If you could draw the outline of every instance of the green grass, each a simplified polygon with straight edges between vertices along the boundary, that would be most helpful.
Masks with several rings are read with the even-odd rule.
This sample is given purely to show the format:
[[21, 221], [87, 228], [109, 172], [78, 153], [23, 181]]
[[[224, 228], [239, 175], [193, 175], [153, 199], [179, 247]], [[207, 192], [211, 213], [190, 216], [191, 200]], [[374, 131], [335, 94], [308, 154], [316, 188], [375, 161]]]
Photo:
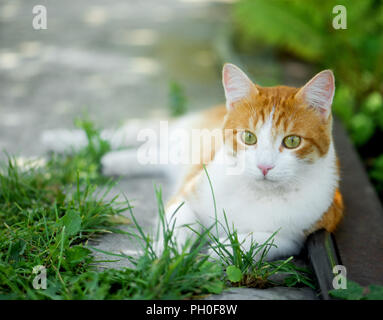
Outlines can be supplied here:
[[331, 296], [336, 299], [349, 300], [383, 300], [383, 286], [375, 285], [371, 285], [367, 287], [363, 287], [357, 283], [353, 281], [347, 280], [347, 288], [343, 289], [336, 289], [328, 291]]
[[[215, 234], [210, 230], [208, 234], [210, 241], [210, 248], [215, 252], [226, 271], [227, 280], [234, 286], [239, 286], [263, 288], [269, 287], [274, 285], [295, 286], [308, 286], [315, 289], [315, 284], [312, 279], [312, 274], [309, 269], [296, 266], [293, 262], [292, 256], [285, 260], [281, 260], [270, 262], [265, 259], [268, 253], [272, 247], [277, 247], [274, 243], [274, 239], [279, 230], [275, 231], [264, 243], [258, 243], [251, 238], [249, 248], [245, 249], [243, 245], [244, 240], [240, 241], [234, 225], [229, 225], [225, 211], [223, 211], [224, 222], [217, 220], [217, 208], [213, 186], [205, 166], [204, 170], [209, 182], [215, 213], [215, 222], [214, 226]], [[223, 241], [218, 235], [218, 224], [227, 236]], [[278, 274], [276, 273], [285, 275], [282, 282], [273, 280], [272, 276]]]
[[[274, 232], [264, 243], [258, 243], [250, 238], [250, 245], [249, 249], [245, 249], [243, 245], [244, 240], [239, 241], [238, 234], [234, 226], [230, 227], [224, 212], [225, 224], [221, 224], [226, 234], [226, 238], [224, 242], [212, 233], [208, 233], [211, 240], [211, 247], [216, 253], [226, 270], [227, 278], [233, 286], [240, 286], [260, 288], [265, 288], [279, 285], [291, 287], [294, 286], [308, 286], [315, 289], [315, 284], [312, 278], [312, 274], [310, 270], [306, 268], [296, 266], [293, 261], [293, 255], [284, 260], [273, 261], [271, 262], [265, 259], [271, 248], [276, 246], [274, 243], [274, 238], [278, 231]], [[273, 276], [277, 274], [284, 275], [283, 280], [274, 281]]]
[[137, 222], [131, 209], [130, 211], [136, 232], [129, 233], [129, 235], [136, 238], [142, 249], [141, 254], [137, 256], [127, 256], [123, 254], [117, 255], [123, 259], [127, 259], [135, 266], [131, 269], [134, 273], [135, 285], [136, 291], [132, 297], [142, 299], [182, 299], [201, 296], [210, 293], [220, 293], [224, 287], [222, 266], [218, 263], [208, 261], [208, 257], [202, 253], [202, 249], [206, 244], [208, 240], [207, 234], [208, 230], [195, 239], [187, 241], [186, 245], [180, 249], [173, 236], [174, 232], [174, 219], [168, 223], [165, 219], [165, 213], [161, 194], [161, 190], [156, 190], [161, 231], [164, 236], [161, 245], [163, 249], [160, 253], [155, 250], [154, 240], [158, 238], [155, 234], [153, 237], [148, 236]]
[[[17, 298], [38, 299], [46, 297], [53, 298], [79, 298], [69, 289], [75, 279], [84, 277], [93, 260], [90, 250], [85, 247], [86, 242], [94, 236], [107, 230], [113, 231], [113, 222], [111, 218], [126, 210], [126, 206], [117, 204], [114, 199], [106, 202], [103, 198], [107, 192], [103, 194], [93, 186], [89, 184], [81, 185], [78, 178], [77, 185], [74, 191], [59, 185], [45, 168], [37, 168], [24, 171], [17, 166], [11, 158], [6, 171], [0, 173], [0, 298]], [[32, 268], [41, 264], [46, 267], [48, 274], [48, 290], [33, 290], [31, 285], [33, 276]]]
[[[165, 234], [164, 252], [159, 256], [154, 252], [152, 240], [145, 235], [132, 214], [132, 218], [139, 234], [128, 233], [139, 238], [143, 248], [143, 254], [137, 257], [130, 257], [122, 254], [113, 256], [128, 259], [135, 267], [122, 270], [108, 269], [98, 273], [93, 266], [95, 262], [90, 250], [86, 247], [87, 241], [105, 230], [119, 232], [113, 228], [113, 220], [109, 219], [130, 208], [128, 202], [119, 205], [117, 209], [115, 200], [105, 202], [104, 197], [108, 191], [101, 194], [87, 184], [81, 184], [79, 178], [74, 193], [55, 185], [56, 181], [44, 178], [50, 176], [44, 167], [22, 172], [11, 159], [8, 165], [8, 170], [0, 175], [1, 188], [0, 203], [0, 298], [7, 299], [180, 299], [203, 294], [220, 292], [223, 288], [222, 276], [223, 270], [219, 264], [207, 261], [207, 257], [199, 253], [207, 238], [204, 234], [198, 240], [198, 244], [191, 250], [188, 244], [180, 252], [172, 239], [173, 229], [162, 220]], [[34, 276], [32, 269], [39, 264], [47, 268], [48, 290], [35, 290], [31, 287]], [[157, 191], [159, 213], [163, 219], [164, 210], [160, 191]]]
[[[283, 261], [269, 262], [262, 259], [256, 263], [251, 259], [255, 252], [266, 251], [270, 243], [260, 244], [254, 243], [249, 252], [243, 249], [234, 228], [230, 229], [227, 222], [224, 227], [230, 240], [230, 248], [222, 245], [214, 235], [218, 222], [199, 233], [194, 240], [189, 240], [181, 250], [174, 239], [174, 218], [169, 222], [165, 221], [161, 190], [156, 190], [161, 231], [164, 235], [163, 250], [159, 254], [154, 247], [155, 235], [151, 237], [145, 233], [135, 218], [129, 201], [117, 202], [117, 196], [111, 200], [106, 200], [112, 186], [112, 181], [105, 183], [99, 172], [99, 160], [109, 147], [101, 142], [99, 133], [91, 123], [85, 123], [89, 141], [95, 141], [73, 155], [54, 155], [43, 166], [21, 166], [12, 158], [2, 164], [0, 172], [0, 299], [186, 299], [202, 297], [208, 294], [221, 292], [228, 286], [265, 287], [275, 285], [270, 276], [277, 273], [284, 273], [289, 276], [282, 286], [312, 285], [308, 272], [295, 266], [291, 258]], [[127, 240], [137, 241], [141, 246], [140, 255], [134, 256], [104, 252], [114, 258], [104, 261], [96, 261], [93, 255], [88, 242], [104, 232], [117, 232], [126, 234]], [[35, 276], [32, 271], [35, 266], [44, 266], [47, 271], [47, 290], [33, 290], [32, 283]], [[96, 269], [97, 263], [107, 264], [116, 259], [127, 259], [131, 267], [120, 269]], [[120, 214], [129, 210], [133, 225], [128, 233], [116, 228], [116, 224], [128, 220]], [[221, 259], [213, 262], [205, 253], [208, 246], [218, 248]], [[95, 169], [89, 170], [83, 163], [94, 164]]]
[[100, 130], [89, 118], [85, 117], [81, 119], [76, 119], [75, 124], [77, 127], [85, 132], [87, 139], [87, 146], [75, 152], [68, 152], [64, 154], [51, 154], [47, 164], [48, 171], [56, 180], [58, 184], [62, 184], [64, 185], [76, 183], [77, 177], [78, 176], [81, 182], [89, 181], [93, 183], [104, 184], [110, 180], [100, 174], [101, 168], [100, 161], [103, 155], [104, 155], [112, 149], [109, 142], [101, 138]]

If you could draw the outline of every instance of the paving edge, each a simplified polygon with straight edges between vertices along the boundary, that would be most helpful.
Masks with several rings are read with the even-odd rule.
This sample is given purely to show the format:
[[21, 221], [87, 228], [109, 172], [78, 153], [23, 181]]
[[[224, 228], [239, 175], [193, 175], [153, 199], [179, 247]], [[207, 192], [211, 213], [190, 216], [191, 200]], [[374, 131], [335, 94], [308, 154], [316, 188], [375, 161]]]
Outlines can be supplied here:
[[332, 299], [328, 292], [329, 290], [333, 289], [333, 281], [334, 277], [333, 270], [334, 266], [342, 264], [341, 262], [333, 235], [322, 229], [310, 234], [306, 241], [306, 246], [309, 259], [312, 268], [316, 276], [320, 295], [322, 299], [327, 300]]

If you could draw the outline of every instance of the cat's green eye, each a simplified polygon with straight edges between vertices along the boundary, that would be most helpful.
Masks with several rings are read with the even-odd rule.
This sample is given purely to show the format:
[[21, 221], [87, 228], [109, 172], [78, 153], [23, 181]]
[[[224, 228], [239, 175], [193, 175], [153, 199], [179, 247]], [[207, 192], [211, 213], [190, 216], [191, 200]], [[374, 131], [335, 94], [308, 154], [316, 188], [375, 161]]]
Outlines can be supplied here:
[[301, 138], [299, 136], [291, 135], [292, 136], [288, 136], [283, 139], [283, 144], [286, 148], [293, 149], [298, 147], [299, 146], [301, 142]]
[[257, 143], [257, 139], [256, 135], [249, 131], [244, 131], [242, 134], [242, 139], [245, 144], [249, 145], [253, 145]]

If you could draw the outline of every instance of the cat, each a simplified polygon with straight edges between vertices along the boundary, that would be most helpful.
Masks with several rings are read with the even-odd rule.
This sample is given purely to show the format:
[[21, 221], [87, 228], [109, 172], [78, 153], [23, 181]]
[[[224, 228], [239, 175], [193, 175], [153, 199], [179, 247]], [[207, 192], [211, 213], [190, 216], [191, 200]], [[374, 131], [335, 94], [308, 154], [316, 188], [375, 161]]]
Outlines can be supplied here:
[[[147, 126], [129, 125], [114, 133], [104, 131], [104, 136], [111, 141], [118, 141], [130, 145], [135, 144], [139, 149], [113, 151], [102, 158], [103, 174], [111, 175], [155, 173], [160, 169], [168, 172], [175, 182], [174, 194], [166, 206], [166, 216], [169, 222], [175, 211], [175, 236], [180, 247], [194, 234], [187, 226], [212, 226], [216, 214], [219, 221], [224, 222], [224, 212], [230, 226], [234, 225], [244, 249], [248, 250], [252, 242], [263, 243], [275, 232], [274, 243], [267, 255], [268, 260], [299, 254], [308, 234], [322, 228], [332, 233], [342, 219], [344, 207], [339, 187], [340, 172], [332, 135], [332, 120], [331, 107], [335, 90], [335, 80], [332, 71], [325, 70], [317, 74], [301, 88], [283, 86], [263, 87], [253, 83], [245, 73], [232, 63], [223, 66], [222, 79], [227, 104], [192, 114], [170, 122], [153, 122]], [[193, 139], [193, 135], [184, 135], [198, 129], [212, 134], [206, 139]], [[218, 235], [222, 243], [227, 242], [225, 231], [219, 226]], [[46, 144], [57, 142], [57, 134], [44, 137]], [[214, 192], [216, 211], [213, 203], [211, 185]], [[171, 162], [168, 154], [175, 154], [172, 159], [179, 160]], [[137, 141], [144, 142], [140, 147]]]

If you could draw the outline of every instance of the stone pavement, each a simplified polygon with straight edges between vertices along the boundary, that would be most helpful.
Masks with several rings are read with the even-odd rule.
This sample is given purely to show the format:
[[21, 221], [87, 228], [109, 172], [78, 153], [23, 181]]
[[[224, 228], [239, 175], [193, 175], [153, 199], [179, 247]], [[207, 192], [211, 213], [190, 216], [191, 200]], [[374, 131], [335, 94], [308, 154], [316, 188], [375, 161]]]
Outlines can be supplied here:
[[[37, 4], [46, 6], [48, 14], [48, 30], [38, 30], [32, 28], [32, 8], [34, 4], [29, 0], [9, 0], [0, 2], [0, 147], [9, 153], [24, 156], [41, 155], [44, 150], [39, 140], [43, 129], [73, 128], [73, 120], [85, 111], [101, 126], [107, 128], [116, 127], [129, 118], [167, 115], [169, 80], [177, 80], [185, 89], [189, 107], [194, 110], [204, 108], [222, 102], [224, 98], [220, 76], [221, 62], [214, 48], [215, 37], [229, 20], [230, 0], [110, 0], [55, 1], [39, 0]], [[124, 192], [135, 207], [134, 212], [139, 222], [148, 232], [153, 225], [156, 214], [156, 203], [153, 184], [161, 184], [164, 190], [164, 201], [168, 196], [168, 183], [165, 177], [143, 177], [122, 180], [114, 192]], [[268, 290], [234, 289], [225, 296], [220, 295], [215, 298], [240, 299], [307, 299], [316, 298], [312, 290], [273, 288]], [[98, 240], [96, 245], [99, 249], [116, 252], [135, 247], [124, 235], [108, 234]], [[122, 261], [107, 265], [122, 268], [127, 262]], [[114, 259], [97, 252], [98, 259]]]
[[318, 299], [317, 295], [309, 288], [295, 288], [277, 287], [265, 289], [243, 288], [233, 288], [226, 291], [221, 294], [217, 295], [212, 295], [206, 298], [206, 300], [313, 300]]

